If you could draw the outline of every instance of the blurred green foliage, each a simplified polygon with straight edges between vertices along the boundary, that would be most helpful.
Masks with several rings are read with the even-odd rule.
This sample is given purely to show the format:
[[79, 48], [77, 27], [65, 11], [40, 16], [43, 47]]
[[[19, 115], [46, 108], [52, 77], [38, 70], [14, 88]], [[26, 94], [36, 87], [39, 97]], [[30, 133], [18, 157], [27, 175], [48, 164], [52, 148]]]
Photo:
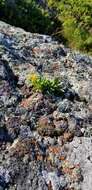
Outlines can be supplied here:
[[21, 27], [27, 30], [28, 31], [40, 33], [46, 33], [46, 34], [52, 31], [52, 21], [50, 20], [48, 12], [38, 5], [35, 0], [0, 0], [0, 17], [2, 20], [7, 22], [13, 25]]
[[[75, 48], [75, 49], [90, 53], [92, 54], [92, 0], [44, 0], [46, 6], [41, 6], [43, 5], [38, 3], [37, 4], [38, 0], [0, 0], [0, 17], [2, 20], [7, 22], [13, 25], [21, 27], [27, 30], [27, 31], [40, 33], [47, 34], [51, 34], [58, 37], [58, 38], [62, 40], [63, 39], [69, 47]], [[43, 0], [39, 0], [40, 3]]]
[[57, 19], [61, 22], [58, 23], [62, 24], [59, 26], [57, 34], [60, 36], [62, 36], [62, 34], [67, 41], [70, 47], [77, 49], [82, 50], [85, 52], [89, 52], [92, 53], [92, 0], [48, 0], [48, 2], [49, 6], [56, 10], [56, 15]]

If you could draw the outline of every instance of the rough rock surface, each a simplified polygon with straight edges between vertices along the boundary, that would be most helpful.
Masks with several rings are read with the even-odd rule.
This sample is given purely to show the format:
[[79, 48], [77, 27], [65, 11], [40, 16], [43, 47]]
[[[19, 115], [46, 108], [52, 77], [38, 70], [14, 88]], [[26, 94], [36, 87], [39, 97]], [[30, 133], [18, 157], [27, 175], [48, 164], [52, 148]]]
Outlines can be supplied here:
[[[55, 41], [49, 36], [28, 33], [21, 29], [13, 27], [0, 21], [0, 190], [69, 190], [92, 190], [92, 58], [77, 52], [74, 52]], [[61, 81], [61, 87], [65, 91], [62, 97], [43, 94], [40, 92], [34, 92], [28, 85], [26, 81], [27, 74], [35, 71], [49, 78], [53, 78], [58, 76]]]

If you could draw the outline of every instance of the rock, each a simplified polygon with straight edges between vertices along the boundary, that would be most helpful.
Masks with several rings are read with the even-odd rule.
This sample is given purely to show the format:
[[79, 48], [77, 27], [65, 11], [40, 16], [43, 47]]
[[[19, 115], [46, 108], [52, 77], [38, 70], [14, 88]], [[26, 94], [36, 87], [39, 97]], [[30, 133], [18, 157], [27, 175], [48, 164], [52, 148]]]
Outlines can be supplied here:
[[76, 134], [74, 135], [80, 137], [83, 136], [83, 134], [80, 128], [78, 127], [77, 126], [74, 133]]
[[48, 136], [52, 137], [58, 134], [55, 133], [55, 132], [54, 128], [51, 126], [47, 126], [49, 127], [39, 128], [38, 129], [38, 133], [42, 136]]
[[66, 56], [66, 53], [62, 47], [57, 48], [55, 51], [54, 49], [53, 55], [55, 58], [59, 58], [61, 56]]
[[72, 111], [72, 107], [73, 105], [69, 100], [65, 99], [64, 100], [58, 103], [58, 111], [64, 113], [68, 113]]
[[74, 134], [70, 132], [65, 132], [64, 135], [64, 141], [67, 142], [68, 141], [69, 142], [73, 140]]
[[17, 78], [14, 74], [12, 70], [7, 62], [8, 61], [1, 60], [0, 63], [0, 78], [3, 80], [7, 80], [10, 84], [15, 85], [13, 84], [17, 84]]
[[11, 137], [13, 140], [18, 137], [19, 131], [20, 130], [19, 126], [21, 123], [20, 117], [16, 116], [11, 117], [13, 118], [9, 117], [11, 118], [7, 118], [7, 127], [6, 125], [8, 132], [8, 133]]
[[65, 180], [64, 176], [62, 176], [58, 177], [54, 172], [50, 172], [48, 176], [50, 181], [51, 181], [52, 187], [53, 190], [59, 190], [61, 188], [62, 190], [65, 186], [66, 187], [67, 184]]
[[68, 123], [67, 118], [62, 118], [61, 120], [57, 121], [54, 120], [54, 124], [57, 130], [61, 130], [63, 132], [68, 129]]
[[9, 185], [10, 179], [10, 175], [8, 170], [6, 170], [2, 167], [0, 167], [0, 185], [2, 189], [8, 188], [7, 187], [8, 183]]
[[63, 118], [63, 119], [59, 121], [55, 121], [55, 119], [53, 122], [53, 117], [51, 116], [46, 117], [42, 116], [39, 120], [38, 125], [38, 131], [40, 135], [42, 134], [43, 135], [52, 137], [55, 136], [60, 136], [66, 129], [67, 131], [68, 126], [67, 119]]
[[42, 127], [47, 126], [47, 127], [52, 124], [53, 119], [51, 115], [47, 115], [49, 116], [44, 116], [40, 117], [38, 124], [38, 125]]
[[[92, 145], [91, 141], [92, 137], [92, 116], [91, 112], [92, 102], [92, 56], [83, 55], [63, 46], [49, 36], [45, 35], [28, 33], [22, 29], [14, 27], [0, 21], [0, 189], [19, 190], [63, 190], [67, 189], [69, 190], [73, 189], [80, 190], [92, 190]], [[41, 75], [49, 79], [59, 78], [60, 84], [61, 95], [43, 94], [40, 92], [34, 90], [32, 86], [28, 83], [27, 78], [28, 74], [32, 73], [37, 72]]]
[[31, 137], [32, 137], [32, 133], [29, 126], [25, 126], [21, 125], [20, 128], [20, 132], [19, 137], [22, 139], [24, 139], [28, 137], [28, 138]]
[[51, 119], [49, 118], [52, 116], [44, 116], [40, 117], [40, 118], [38, 122], [38, 130], [39, 134], [45, 135], [46, 137], [46, 135], [49, 136], [53, 136], [54, 132], [53, 129], [54, 131], [54, 126]]
[[7, 127], [2, 126], [4, 127], [0, 127], [0, 142], [12, 142], [12, 140], [13, 140], [11, 135], [9, 134], [7, 129], [5, 128]]
[[0, 185], [0, 190], [4, 190], [5, 189], [1, 186]]
[[[91, 163], [92, 165], [91, 161], [88, 160], [88, 157], [92, 158], [91, 157], [92, 155], [91, 154], [92, 150], [91, 149], [92, 146], [90, 146], [91, 144], [91, 139], [87, 138], [83, 138], [82, 136], [81, 141], [81, 143], [78, 138], [77, 136], [70, 144], [70, 146], [69, 144], [70, 150], [68, 156], [69, 160], [71, 160], [71, 162], [77, 164], [79, 163], [80, 165], [83, 177], [83, 184], [82, 182], [81, 187], [83, 190], [87, 190], [86, 189], [87, 186], [89, 190], [91, 189], [91, 180], [92, 182], [91, 178], [92, 174], [90, 169], [91, 167]], [[90, 176], [89, 174], [90, 172]]]
[[56, 109], [53, 113], [53, 117], [55, 120], [59, 120], [62, 119], [62, 114], [57, 110]]

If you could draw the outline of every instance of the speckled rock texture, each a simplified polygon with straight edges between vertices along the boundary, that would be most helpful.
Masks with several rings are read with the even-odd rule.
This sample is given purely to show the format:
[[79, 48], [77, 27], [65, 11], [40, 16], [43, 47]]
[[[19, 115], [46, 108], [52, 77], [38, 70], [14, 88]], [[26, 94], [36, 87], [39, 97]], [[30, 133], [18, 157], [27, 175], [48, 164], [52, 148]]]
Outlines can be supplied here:
[[[49, 36], [28, 33], [21, 29], [13, 27], [3, 22], [0, 22], [0, 190], [92, 190], [92, 57], [87, 56], [66, 48], [61, 44], [60, 44]], [[33, 72], [38, 72], [39, 74], [51, 79], [58, 77], [61, 82], [60, 87], [63, 91], [63, 95], [59, 96], [50, 94], [42, 94], [42, 92], [34, 91], [32, 87], [29, 86], [26, 79], [28, 74]]]

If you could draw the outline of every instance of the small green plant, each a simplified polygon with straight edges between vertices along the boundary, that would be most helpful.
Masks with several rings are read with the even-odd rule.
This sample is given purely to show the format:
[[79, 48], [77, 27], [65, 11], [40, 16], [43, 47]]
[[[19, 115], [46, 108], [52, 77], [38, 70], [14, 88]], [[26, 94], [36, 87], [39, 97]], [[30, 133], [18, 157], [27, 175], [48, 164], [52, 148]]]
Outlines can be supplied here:
[[58, 78], [52, 79], [48, 79], [35, 73], [28, 75], [27, 79], [29, 83], [30, 84], [32, 85], [34, 89], [42, 92], [43, 93], [51, 94], [55, 95], [59, 95], [59, 96], [63, 94], [63, 90], [61, 90], [60, 85], [60, 80]]

